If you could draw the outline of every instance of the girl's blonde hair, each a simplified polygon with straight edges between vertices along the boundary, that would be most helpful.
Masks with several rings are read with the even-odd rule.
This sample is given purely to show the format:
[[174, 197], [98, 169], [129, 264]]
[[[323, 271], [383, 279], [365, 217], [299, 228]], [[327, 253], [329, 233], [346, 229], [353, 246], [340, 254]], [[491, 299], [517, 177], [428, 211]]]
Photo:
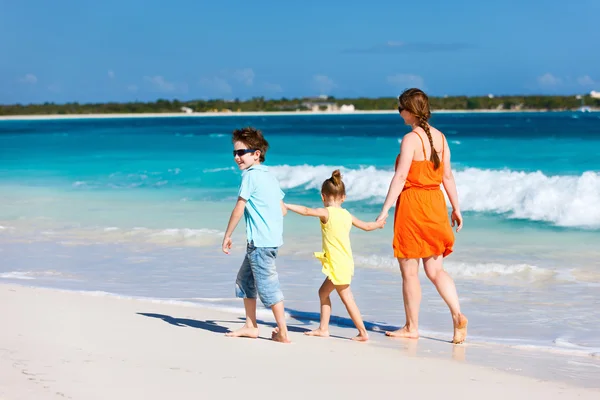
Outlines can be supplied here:
[[340, 198], [346, 196], [345, 186], [342, 180], [341, 174], [340, 170], [335, 170], [330, 177], [323, 182], [321, 190], [323, 197], [327, 197]]

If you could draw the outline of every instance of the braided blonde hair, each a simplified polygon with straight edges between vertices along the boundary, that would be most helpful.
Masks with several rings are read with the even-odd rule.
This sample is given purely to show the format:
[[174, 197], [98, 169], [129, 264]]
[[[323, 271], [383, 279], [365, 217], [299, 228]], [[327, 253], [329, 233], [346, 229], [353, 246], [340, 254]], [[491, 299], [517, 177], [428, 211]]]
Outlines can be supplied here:
[[438, 169], [441, 163], [439, 156], [434, 146], [429, 124], [428, 124], [431, 114], [428, 97], [422, 90], [416, 88], [412, 88], [404, 91], [398, 98], [399, 106], [408, 111], [416, 117], [418, 121], [418, 125], [425, 131], [431, 147], [430, 161], [432, 161], [434, 165], [434, 169]]

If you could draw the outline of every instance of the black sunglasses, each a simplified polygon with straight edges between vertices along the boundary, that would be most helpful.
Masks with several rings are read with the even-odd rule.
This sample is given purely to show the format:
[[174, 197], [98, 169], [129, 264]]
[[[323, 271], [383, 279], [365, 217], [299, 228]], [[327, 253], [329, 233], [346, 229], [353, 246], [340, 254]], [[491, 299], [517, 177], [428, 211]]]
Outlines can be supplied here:
[[234, 158], [236, 156], [241, 157], [246, 154], [248, 153], [252, 153], [256, 151], [258, 151], [254, 149], [242, 149], [238, 150], [233, 150], [233, 154]]
[[397, 97], [398, 105], [398, 112], [401, 113], [404, 109], [405, 111], [405, 108], [401, 106], [401, 95]]

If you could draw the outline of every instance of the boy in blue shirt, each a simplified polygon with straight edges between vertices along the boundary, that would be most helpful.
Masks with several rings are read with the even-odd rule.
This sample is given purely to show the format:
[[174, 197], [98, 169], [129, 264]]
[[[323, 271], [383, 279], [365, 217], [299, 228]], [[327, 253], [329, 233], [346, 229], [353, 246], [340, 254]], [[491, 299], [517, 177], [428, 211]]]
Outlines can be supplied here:
[[236, 296], [244, 300], [246, 322], [243, 327], [226, 335], [232, 337], [243, 337], [258, 338], [259, 332], [256, 317], [256, 303], [257, 293], [264, 305], [272, 309], [277, 325], [272, 334], [272, 340], [290, 344], [285, 317], [283, 298], [275, 265], [278, 249], [283, 243], [283, 217], [287, 212], [282, 200], [284, 196], [277, 180], [262, 163], [269, 145], [259, 130], [248, 127], [233, 131], [234, 159], [242, 173], [242, 179], [237, 202], [231, 214], [222, 245], [223, 252], [229, 254], [232, 244], [231, 236], [243, 214], [246, 224], [247, 252], [236, 279]]

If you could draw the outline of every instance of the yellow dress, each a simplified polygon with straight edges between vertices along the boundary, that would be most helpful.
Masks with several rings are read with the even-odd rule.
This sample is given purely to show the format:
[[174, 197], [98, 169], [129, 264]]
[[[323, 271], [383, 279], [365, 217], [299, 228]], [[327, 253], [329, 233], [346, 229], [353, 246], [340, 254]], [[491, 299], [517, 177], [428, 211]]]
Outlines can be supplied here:
[[331, 281], [335, 285], [350, 285], [354, 271], [354, 264], [350, 241], [350, 232], [352, 225], [352, 216], [347, 210], [336, 207], [327, 207], [329, 217], [327, 223], [321, 223], [322, 242], [323, 252], [315, 252], [314, 255], [321, 261], [323, 266], [322, 271]]

